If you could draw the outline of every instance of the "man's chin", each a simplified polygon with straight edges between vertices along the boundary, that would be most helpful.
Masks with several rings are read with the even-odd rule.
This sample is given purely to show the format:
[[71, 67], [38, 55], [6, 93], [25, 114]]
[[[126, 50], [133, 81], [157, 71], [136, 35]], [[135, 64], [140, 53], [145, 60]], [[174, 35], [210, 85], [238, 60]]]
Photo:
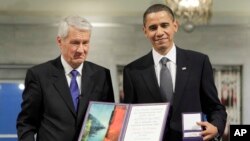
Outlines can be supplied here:
[[76, 65], [77, 64], [80, 64], [84, 62], [84, 59], [79, 59], [75, 60]]
[[166, 50], [168, 48], [166, 44], [162, 45], [158, 45], [157, 49], [158, 48], [160, 50]]
[[163, 42], [165, 43], [160, 43], [156, 44], [157, 48], [162, 49], [166, 48], [164, 49], [169, 48], [171, 47], [171, 44], [167, 42]]

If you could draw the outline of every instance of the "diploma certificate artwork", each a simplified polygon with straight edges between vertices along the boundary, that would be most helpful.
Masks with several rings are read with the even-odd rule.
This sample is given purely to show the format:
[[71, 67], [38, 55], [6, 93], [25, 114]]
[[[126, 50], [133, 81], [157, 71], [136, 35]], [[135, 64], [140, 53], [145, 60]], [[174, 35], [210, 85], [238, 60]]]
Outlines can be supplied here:
[[130, 141], [134, 140], [139, 141], [154, 141], [162, 139], [166, 123], [169, 107], [169, 103], [161, 103], [139, 104], [123, 104], [100, 102], [96, 102], [92, 101], [89, 105], [87, 113], [85, 117], [81, 132], [78, 141], [94, 141], [98, 140], [107, 141]]
[[161, 140], [165, 125], [166, 117], [166, 112], [168, 109], [168, 105], [164, 104], [159, 104], [157, 105], [132, 105], [131, 107], [131, 111], [127, 125], [126, 131], [124, 137], [124, 141], [133, 141], [131, 140], [140, 141], [152, 141]]

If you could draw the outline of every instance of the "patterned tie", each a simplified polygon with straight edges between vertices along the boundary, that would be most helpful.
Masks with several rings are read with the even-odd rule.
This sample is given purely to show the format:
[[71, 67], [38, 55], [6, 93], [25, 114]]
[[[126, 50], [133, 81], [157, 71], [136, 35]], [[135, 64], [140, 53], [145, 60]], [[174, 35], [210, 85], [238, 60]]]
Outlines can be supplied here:
[[171, 74], [167, 66], [167, 62], [170, 61], [168, 58], [164, 57], [160, 60], [160, 62], [162, 65], [162, 67], [160, 73], [160, 88], [161, 94], [165, 102], [166, 101], [171, 102], [171, 100], [173, 93], [173, 86], [172, 81]]
[[78, 86], [76, 79], [78, 74], [78, 71], [76, 70], [72, 70], [71, 73], [72, 76], [70, 85], [70, 89], [73, 102], [75, 109], [75, 111], [77, 111], [78, 103], [78, 97], [80, 94]]

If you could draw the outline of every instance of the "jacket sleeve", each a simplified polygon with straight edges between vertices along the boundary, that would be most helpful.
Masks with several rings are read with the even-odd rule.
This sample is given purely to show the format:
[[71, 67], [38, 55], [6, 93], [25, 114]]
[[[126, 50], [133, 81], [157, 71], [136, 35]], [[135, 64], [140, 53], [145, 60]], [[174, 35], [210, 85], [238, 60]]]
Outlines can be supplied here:
[[40, 87], [39, 82], [33, 72], [29, 69], [27, 72], [25, 80], [25, 88], [23, 92], [22, 97], [23, 100], [21, 104], [21, 111], [18, 116], [17, 119], [16, 125], [18, 137], [18, 140], [23, 141], [35, 141], [34, 136], [37, 132], [37, 129], [40, 123], [41, 115], [42, 111], [41, 113], [42, 96]]
[[130, 72], [129, 68], [125, 67], [123, 71], [123, 84], [124, 94], [124, 98], [123, 102], [126, 103], [134, 103], [136, 102], [135, 97], [134, 91], [133, 88], [133, 84], [130, 76]]
[[104, 98], [103, 96], [103, 101], [109, 102], [113, 102], [115, 101], [114, 99], [114, 95], [112, 83], [110, 72], [109, 70], [106, 70], [106, 81], [104, 85], [104, 96], [103, 94]]
[[209, 122], [215, 126], [216, 126], [220, 135], [223, 135], [226, 123], [227, 115], [225, 108], [221, 103], [219, 99], [216, 87], [214, 81], [213, 71], [212, 66], [207, 55], [205, 57], [203, 65], [203, 70], [201, 79], [202, 83], [201, 94], [201, 100], [202, 108], [204, 112], [206, 115], [208, 122]]

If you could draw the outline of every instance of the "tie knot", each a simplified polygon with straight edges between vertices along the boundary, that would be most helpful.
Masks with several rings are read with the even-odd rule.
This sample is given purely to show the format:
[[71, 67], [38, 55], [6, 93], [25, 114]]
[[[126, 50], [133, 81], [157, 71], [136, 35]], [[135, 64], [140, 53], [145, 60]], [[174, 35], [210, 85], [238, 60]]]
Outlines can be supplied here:
[[164, 57], [162, 57], [162, 59], [160, 61], [161, 64], [165, 66], [166, 66], [166, 65], [169, 60], [168, 58]]
[[76, 77], [78, 75], [78, 71], [77, 70], [73, 70], [69, 73], [71, 73], [72, 77]]

